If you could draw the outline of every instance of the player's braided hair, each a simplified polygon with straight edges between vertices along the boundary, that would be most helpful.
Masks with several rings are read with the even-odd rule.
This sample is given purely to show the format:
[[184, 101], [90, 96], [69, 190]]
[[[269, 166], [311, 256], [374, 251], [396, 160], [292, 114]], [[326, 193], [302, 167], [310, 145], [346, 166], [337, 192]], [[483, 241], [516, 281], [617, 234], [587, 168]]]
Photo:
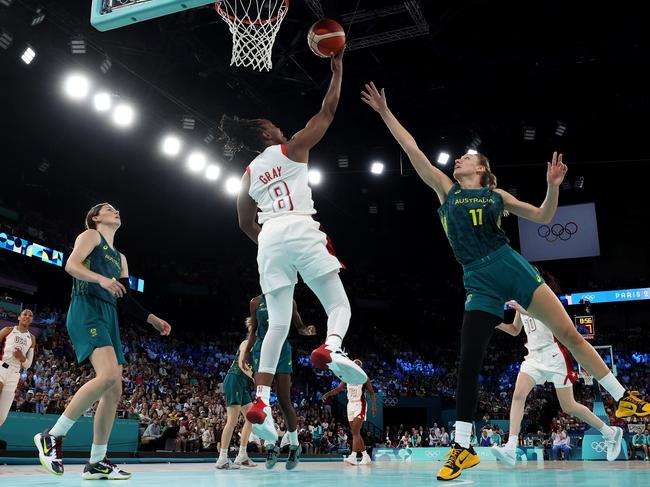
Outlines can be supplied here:
[[219, 128], [222, 134], [222, 139], [226, 139], [226, 150], [234, 154], [244, 149], [254, 152], [259, 152], [263, 151], [265, 147], [261, 136], [262, 130], [258, 119], [243, 119], [236, 116], [231, 117], [223, 115], [220, 122]]

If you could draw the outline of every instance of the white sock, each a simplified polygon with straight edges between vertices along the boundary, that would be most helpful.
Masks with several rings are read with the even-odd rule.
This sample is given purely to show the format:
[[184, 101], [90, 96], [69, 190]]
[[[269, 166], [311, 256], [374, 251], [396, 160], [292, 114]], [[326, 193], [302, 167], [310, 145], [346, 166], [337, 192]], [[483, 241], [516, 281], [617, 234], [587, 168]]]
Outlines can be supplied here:
[[256, 396], [257, 398], [261, 398], [267, 406], [269, 405], [270, 401], [270, 386], [260, 385], [258, 385], [257, 388]]
[[239, 450], [238, 456], [247, 456], [247, 445], [245, 444], [241, 444]]
[[107, 449], [107, 444], [101, 445], [97, 445], [93, 443], [91, 449], [91, 451], [89, 463], [96, 463], [102, 460], [106, 457]]
[[299, 444], [297, 430], [293, 431], [289, 431], [289, 435], [290, 445], [293, 446], [298, 446]]
[[613, 428], [606, 424], [604, 424], [602, 428], [599, 429], [600, 433], [602, 434], [604, 438], [611, 438], [613, 437], [615, 433]]
[[228, 457], [228, 449], [226, 448], [224, 449], [220, 449], [219, 460], [226, 460]]
[[514, 445], [516, 446], [518, 442], [517, 440], [518, 440], [517, 436], [510, 435], [506, 444], [507, 445]]
[[607, 375], [600, 379], [598, 379], [599, 384], [617, 401], [623, 397], [625, 393], [625, 389], [613, 374], [611, 371]]
[[63, 414], [62, 414], [57, 421], [54, 426], [50, 429], [49, 434], [50, 434], [56, 437], [66, 436], [71, 427], [75, 424], [75, 421], [68, 418]]
[[337, 348], [341, 348], [342, 346], [342, 338], [336, 335], [331, 335], [326, 338], [325, 344], [331, 346], [329, 347]]
[[364, 450], [360, 453], [362, 453], [362, 457], [364, 458], [368, 458], [369, 456], [369, 455], [366, 450]]
[[455, 442], [459, 444], [462, 448], [470, 448], [470, 440], [472, 428], [472, 423], [465, 422], [461, 421], [455, 421]]

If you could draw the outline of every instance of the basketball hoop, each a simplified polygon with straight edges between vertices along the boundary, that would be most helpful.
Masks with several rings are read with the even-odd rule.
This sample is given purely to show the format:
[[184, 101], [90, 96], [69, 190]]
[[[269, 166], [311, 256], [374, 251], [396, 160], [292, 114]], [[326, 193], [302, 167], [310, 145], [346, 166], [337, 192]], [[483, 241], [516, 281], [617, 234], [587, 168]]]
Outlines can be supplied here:
[[585, 385], [593, 385], [593, 380], [594, 380], [593, 376], [588, 373], [587, 374], [585, 370], [581, 375], [584, 381]]
[[281, 24], [288, 10], [290, 0], [218, 0], [215, 5], [216, 10], [228, 26], [233, 38], [231, 65], [247, 67], [249, 66], [260, 71], [265, 70], [269, 71], [272, 67], [271, 57], [273, 45]]

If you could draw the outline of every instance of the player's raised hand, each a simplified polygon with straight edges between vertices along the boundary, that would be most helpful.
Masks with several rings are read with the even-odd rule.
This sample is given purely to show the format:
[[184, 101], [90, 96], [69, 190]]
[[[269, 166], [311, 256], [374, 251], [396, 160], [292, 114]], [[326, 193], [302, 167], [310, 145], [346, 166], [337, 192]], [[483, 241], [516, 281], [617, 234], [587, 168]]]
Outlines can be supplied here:
[[374, 110], [380, 114], [388, 110], [386, 95], [383, 87], [380, 92], [372, 81], [370, 83], [365, 85], [365, 89], [361, 93], [362, 97], [362, 101], [370, 106]]
[[563, 163], [563, 157], [562, 152], [558, 154], [556, 150], [553, 154], [552, 159], [548, 164], [547, 175], [547, 182], [549, 186], [559, 187], [563, 181], [568, 169], [567, 165]]
[[331, 57], [331, 69], [334, 74], [342, 72], [343, 67], [342, 65], [342, 61], [345, 49], [344, 47], [339, 53], [335, 55], [332, 53], [330, 57]]

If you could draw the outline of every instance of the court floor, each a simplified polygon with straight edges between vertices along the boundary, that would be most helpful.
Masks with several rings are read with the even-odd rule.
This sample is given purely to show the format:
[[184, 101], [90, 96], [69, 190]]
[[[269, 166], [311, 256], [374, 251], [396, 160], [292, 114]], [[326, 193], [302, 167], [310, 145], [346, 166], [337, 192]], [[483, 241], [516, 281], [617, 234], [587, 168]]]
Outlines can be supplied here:
[[[263, 465], [238, 471], [216, 471], [212, 464], [140, 464], [124, 465], [125, 469], [134, 473], [132, 480], [120, 482], [120, 486], [134, 485], [146, 487], [267, 487], [320, 486], [324, 485], [340, 487], [359, 484], [375, 487], [415, 487], [437, 485], [483, 485], [505, 487], [523, 486], [530, 487], [570, 486], [585, 485], [589, 487], [633, 487], [650, 486], [650, 462], [547, 462], [542, 466], [531, 463], [510, 470], [494, 463], [486, 463], [464, 473], [460, 479], [444, 483], [436, 481], [435, 474], [441, 463], [374, 463], [370, 466], [350, 466], [337, 462], [302, 462], [295, 471], [286, 471], [283, 463], [277, 463], [275, 470], [267, 471]], [[39, 466], [0, 466], [0, 485], [27, 487], [70, 486], [78, 487], [87, 483], [80, 478], [81, 465], [70, 465], [62, 478], [44, 474]]]

